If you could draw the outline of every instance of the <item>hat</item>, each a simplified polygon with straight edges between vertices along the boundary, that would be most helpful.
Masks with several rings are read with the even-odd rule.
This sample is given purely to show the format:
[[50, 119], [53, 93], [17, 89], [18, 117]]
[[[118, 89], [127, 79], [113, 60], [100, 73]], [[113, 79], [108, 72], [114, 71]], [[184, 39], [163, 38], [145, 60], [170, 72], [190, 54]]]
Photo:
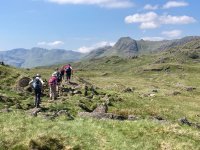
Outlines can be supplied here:
[[41, 75], [40, 74], [36, 74], [36, 77], [41, 77]]
[[57, 76], [57, 72], [55, 72], [51, 75], [53, 76]]

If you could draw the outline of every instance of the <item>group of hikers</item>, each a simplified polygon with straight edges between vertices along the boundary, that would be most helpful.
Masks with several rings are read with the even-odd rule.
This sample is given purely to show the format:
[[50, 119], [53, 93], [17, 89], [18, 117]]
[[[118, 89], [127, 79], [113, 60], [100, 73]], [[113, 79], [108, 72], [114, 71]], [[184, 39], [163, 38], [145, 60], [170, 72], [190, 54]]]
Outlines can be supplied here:
[[[73, 73], [72, 67], [69, 63], [68, 65], [64, 66], [63, 65], [60, 69], [58, 68], [55, 69], [55, 73], [54, 71], [48, 81], [49, 88], [49, 92], [50, 100], [52, 101], [56, 99], [58, 94], [59, 86], [64, 79], [66, 78], [66, 82], [70, 84], [71, 76]], [[44, 81], [42, 79], [40, 74], [36, 74], [33, 78], [29, 83], [32, 87], [34, 89], [35, 97], [35, 101], [34, 105], [37, 109], [38, 108], [40, 107], [41, 99], [42, 88], [44, 84]]]

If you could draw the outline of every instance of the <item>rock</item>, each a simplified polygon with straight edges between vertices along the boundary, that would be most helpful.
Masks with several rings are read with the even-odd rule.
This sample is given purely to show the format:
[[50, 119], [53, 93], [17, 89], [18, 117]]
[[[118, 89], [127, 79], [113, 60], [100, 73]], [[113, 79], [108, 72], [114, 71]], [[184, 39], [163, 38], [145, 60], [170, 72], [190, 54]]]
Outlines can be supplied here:
[[18, 82], [18, 86], [20, 87], [24, 87], [28, 86], [30, 81], [31, 81], [31, 79], [27, 77], [25, 77], [21, 78]]
[[160, 116], [154, 116], [153, 118], [160, 121], [165, 120]]
[[192, 86], [184, 88], [186, 89], [186, 91], [190, 92], [194, 90], [196, 90], [196, 88], [194, 87], [190, 87]]
[[15, 109], [23, 109], [21, 105], [19, 104], [21, 103], [16, 103], [15, 107], [17, 108]]
[[5, 94], [1, 94], [0, 92], [0, 101], [4, 102], [8, 102], [9, 100], [8, 96]]
[[82, 92], [78, 90], [76, 90], [72, 93], [75, 94], [82, 94]]
[[9, 113], [11, 110], [10, 109], [6, 107], [7, 108], [2, 109], [1, 112], [4, 113]]
[[186, 117], [182, 117], [184, 118], [180, 118], [178, 121], [182, 124], [184, 124], [190, 126], [192, 125], [192, 123], [188, 121]]
[[67, 111], [65, 110], [61, 110], [56, 113], [59, 115], [67, 115]]
[[30, 140], [29, 145], [29, 150], [63, 150], [64, 148], [64, 146], [60, 139], [54, 138], [47, 136], [42, 136], [38, 137], [39, 138], [33, 140], [33, 139]]
[[160, 63], [164, 63], [170, 59], [167, 57], [163, 57], [165, 58], [158, 58], [160, 59], [155, 62], [156, 64]]
[[152, 94], [149, 94], [150, 97], [153, 97], [157, 94], [150, 93]]
[[179, 91], [175, 91], [171, 94], [175, 96], [181, 94]]
[[133, 89], [129, 87], [125, 89], [121, 92], [130, 93], [128, 92], [133, 92]]
[[152, 92], [157, 93], [159, 91], [157, 89], [153, 89]]
[[42, 109], [40, 108], [35, 108], [31, 110], [31, 115], [35, 117], [36, 117], [39, 112], [41, 112]]
[[102, 76], [108, 76], [108, 73], [103, 73]]
[[112, 118], [110, 119], [119, 120], [127, 120], [127, 117], [126, 117], [122, 115], [120, 115], [112, 114]]
[[85, 104], [81, 103], [80, 103], [77, 105], [87, 112], [91, 112], [93, 111], [89, 109]]
[[108, 109], [108, 108], [107, 104], [104, 104], [99, 106], [92, 112], [97, 113], [107, 113]]
[[132, 121], [137, 120], [138, 120], [138, 117], [134, 115], [128, 115], [128, 120]]
[[26, 90], [24, 91], [30, 92], [34, 91], [33, 90], [30, 86], [28, 86], [24, 88]]

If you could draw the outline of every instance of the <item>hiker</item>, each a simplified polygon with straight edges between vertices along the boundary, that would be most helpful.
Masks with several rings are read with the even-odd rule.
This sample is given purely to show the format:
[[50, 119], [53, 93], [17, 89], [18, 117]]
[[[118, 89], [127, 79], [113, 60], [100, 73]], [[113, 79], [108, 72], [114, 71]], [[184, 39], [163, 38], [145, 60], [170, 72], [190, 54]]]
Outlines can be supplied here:
[[70, 64], [68, 64], [65, 68], [66, 75], [66, 79], [69, 84], [70, 82], [71, 76], [73, 73], [73, 72], [72, 68]]
[[54, 72], [48, 82], [49, 83], [50, 91], [50, 98], [51, 100], [55, 100], [57, 96], [56, 92], [57, 80], [57, 76], [56, 72]]
[[64, 80], [64, 76], [65, 70], [64, 65], [60, 70], [62, 80]]
[[40, 99], [41, 96], [42, 86], [44, 83], [42, 79], [41, 78], [40, 74], [38, 74], [34, 77], [33, 78], [30, 82], [29, 81], [30, 86], [31, 84], [34, 90], [35, 96], [35, 101], [34, 106], [37, 108], [41, 107], [39, 106], [41, 102], [41, 97]]

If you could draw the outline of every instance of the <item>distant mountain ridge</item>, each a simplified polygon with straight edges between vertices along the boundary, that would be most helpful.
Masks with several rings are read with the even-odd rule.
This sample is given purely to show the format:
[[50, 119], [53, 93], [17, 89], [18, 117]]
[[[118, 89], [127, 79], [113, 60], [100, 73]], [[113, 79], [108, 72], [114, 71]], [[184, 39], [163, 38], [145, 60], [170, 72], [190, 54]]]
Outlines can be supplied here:
[[69, 50], [69, 51], [61, 49], [55, 49], [49, 50], [41, 48], [35, 47], [31, 49], [26, 49], [20, 48], [7, 51], [0, 51], [0, 60], [3, 61], [7, 64], [12, 65], [18, 67], [29, 68], [39, 66], [44, 66], [67, 62], [71, 61], [75, 61], [80, 60], [80, 58], [84, 55], [81, 53], [77, 52]]
[[189, 36], [181, 39], [170, 40], [156, 41], [146, 41], [142, 39], [143, 40], [135, 40], [129, 37], [123, 37], [118, 40], [116, 44], [112, 47], [107, 47], [99, 48], [91, 52], [87, 55], [85, 57], [86, 59], [91, 58], [98, 58], [108, 56], [112, 56], [129, 57], [140, 54], [142, 54], [150, 52], [161, 51], [165, 50], [178, 46], [183, 45], [194, 40], [200, 39], [200, 36]]
[[141, 54], [159, 51], [162, 51], [167, 50], [173, 48], [177, 46], [181, 46], [189, 42], [196, 40], [200, 40], [200, 36], [189, 36], [179, 39], [172, 40], [154, 41], [146, 41], [142, 39], [140, 40], [135, 40], [129, 37], [123, 37], [118, 40], [114, 46], [107, 46], [98, 48], [94, 50], [87, 54], [82, 53], [69, 50], [69, 51], [62, 49], [55, 49], [49, 50], [41, 48], [36, 47], [31, 49], [25, 49], [23, 48], [15, 49], [7, 51], [0, 51], [0, 61], [4, 61], [7, 64], [12, 65], [17, 67], [30, 68], [38, 66], [44, 66], [53, 65], [57, 64], [62, 63], [77, 61], [84, 59], [92, 59], [104, 57], [117, 56], [125, 58], [130, 57]]

